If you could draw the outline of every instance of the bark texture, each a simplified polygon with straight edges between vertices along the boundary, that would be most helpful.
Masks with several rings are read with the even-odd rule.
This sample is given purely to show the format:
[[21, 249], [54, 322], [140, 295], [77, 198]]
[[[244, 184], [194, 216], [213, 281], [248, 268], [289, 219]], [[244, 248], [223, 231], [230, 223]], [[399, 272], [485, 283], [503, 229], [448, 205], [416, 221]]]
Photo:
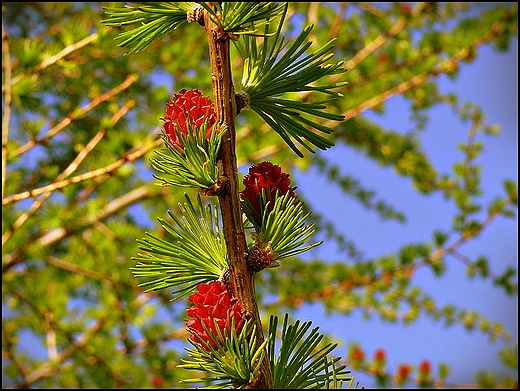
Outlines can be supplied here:
[[[229, 273], [229, 285], [234, 295], [241, 301], [244, 311], [255, 321], [257, 342], [260, 345], [264, 340], [263, 330], [257, 305], [254, 282], [254, 275], [248, 268], [246, 260], [247, 245], [242, 220], [242, 216], [239, 193], [238, 169], [235, 148], [236, 141], [234, 124], [237, 111], [230, 61], [230, 36], [222, 31], [212, 20], [206, 10], [204, 17], [204, 24], [207, 32], [211, 65], [213, 94], [216, 114], [219, 122], [227, 126], [227, 131], [224, 138], [219, 155], [219, 160], [222, 165], [222, 176], [229, 181], [229, 191], [218, 196], [223, 220], [223, 230], [231, 265]], [[265, 389], [273, 388], [272, 376], [268, 357], [266, 353], [258, 375], [246, 388]]]

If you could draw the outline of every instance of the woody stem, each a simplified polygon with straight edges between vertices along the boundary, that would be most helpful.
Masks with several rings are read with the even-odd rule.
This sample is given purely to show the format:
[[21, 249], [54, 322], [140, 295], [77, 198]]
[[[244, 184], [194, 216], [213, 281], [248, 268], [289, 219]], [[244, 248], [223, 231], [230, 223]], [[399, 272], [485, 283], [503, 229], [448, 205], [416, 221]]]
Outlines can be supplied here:
[[[229, 181], [229, 191], [219, 195], [219, 200], [223, 223], [223, 231], [230, 263], [230, 273], [229, 284], [235, 297], [239, 299], [245, 312], [249, 314], [256, 325], [256, 333], [257, 343], [261, 344], [264, 340], [261, 321], [257, 305], [253, 274], [248, 268], [246, 261], [246, 254], [247, 248], [243, 224], [239, 193], [238, 171], [235, 147], [236, 141], [234, 122], [236, 115], [236, 106], [234, 86], [232, 80], [230, 60], [230, 41], [229, 36], [221, 31], [211, 19], [209, 14], [205, 10], [204, 23], [208, 38], [212, 77], [212, 83], [216, 114], [219, 122], [227, 128], [218, 158], [222, 165], [223, 177]], [[266, 353], [260, 369], [259, 376], [245, 388], [273, 388], [273, 381], [268, 357]]]

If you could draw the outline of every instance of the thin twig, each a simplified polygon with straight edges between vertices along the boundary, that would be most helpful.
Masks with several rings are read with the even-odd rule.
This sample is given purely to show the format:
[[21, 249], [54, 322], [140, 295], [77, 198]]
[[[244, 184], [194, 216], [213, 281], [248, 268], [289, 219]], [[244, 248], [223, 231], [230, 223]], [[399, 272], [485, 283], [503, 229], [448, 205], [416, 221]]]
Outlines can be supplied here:
[[330, 30], [329, 35], [327, 39], [327, 42], [336, 37], [337, 37], [338, 31], [341, 26], [343, 23], [345, 16], [346, 9], [348, 4], [347, 2], [343, 2], [341, 3], [340, 4], [340, 8], [338, 12]]
[[[345, 121], [359, 115], [367, 110], [375, 107], [392, 97], [396, 95], [402, 94], [409, 89], [418, 86], [428, 80], [429, 77], [433, 76], [435, 77], [442, 73], [454, 69], [452, 67], [470, 56], [472, 50], [467, 48], [463, 48], [455, 55], [448, 59], [442, 61], [431, 70], [415, 76], [408, 80], [364, 102], [358, 106], [343, 113], [345, 117]], [[489, 42], [492, 38], [501, 33], [505, 26], [503, 21], [497, 21], [484, 36], [473, 43], [472, 49], [475, 49], [479, 46]], [[334, 126], [334, 121], [328, 121], [324, 126]], [[364, 58], [360, 53], [365, 50], [363, 48], [355, 57]], [[513, 7], [510, 11], [508, 15], [512, 13], [517, 8]]]
[[12, 361], [22, 380], [22, 385], [21, 383], [22, 388], [28, 388], [29, 384], [27, 384], [25, 380], [26, 376], [26, 372], [23, 366], [18, 359], [14, 348], [15, 344], [9, 336], [9, 334], [6, 329], [6, 321], [2, 319], [2, 332], [3, 336], [2, 341], [2, 358], [8, 359], [8, 360]]
[[[73, 172], [74, 172], [87, 155], [93, 150], [99, 141], [103, 138], [106, 133], [106, 129], [101, 129], [78, 154], [72, 162], [53, 182], [54, 183], [59, 182], [65, 179]], [[4, 245], [14, 232], [18, 229], [40, 208], [44, 201], [50, 197], [51, 192], [43, 194], [40, 198], [34, 201], [28, 211], [19, 216], [11, 228], [2, 235], [2, 245]], [[130, 109], [135, 103], [135, 101], [131, 100], [124, 105], [117, 113], [115, 113], [111, 119], [110, 127], [114, 126]]]
[[400, 18], [390, 29], [389, 31], [382, 34], [377, 37], [371, 42], [363, 47], [353, 58], [346, 62], [345, 67], [350, 70], [357, 66], [359, 63], [369, 55], [378, 49], [386, 42], [388, 38], [393, 37], [403, 30], [407, 24], [405, 18]]
[[54, 183], [45, 186], [9, 196], [2, 200], [2, 204], [5, 205], [10, 203], [19, 201], [45, 193], [54, 191], [65, 187], [71, 184], [74, 184], [116, 171], [120, 167], [125, 163], [134, 161], [146, 154], [146, 153], [162, 144], [163, 140], [162, 139], [158, 139], [151, 144], [134, 149], [123, 155], [123, 157], [117, 161], [103, 168], [95, 170], [73, 177], [69, 179]]
[[107, 315], [103, 315], [84, 333], [70, 346], [59, 354], [56, 361], [45, 363], [28, 375], [25, 379], [25, 384], [30, 385], [39, 380], [52, 376], [57, 372], [60, 363], [64, 362], [68, 358], [76, 351], [85, 347], [90, 339], [99, 331], [107, 319]]
[[48, 264], [60, 269], [68, 271], [75, 274], [98, 280], [105, 280], [113, 282], [113, 280], [109, 274], [103, 273], [84, 268], [79, 266], [59, 259], [53, 256], [49, 256], [46, 260]]
[[[36, 66], [32, 71], [36, 73], [42, 70], [55, 63], [59, 60], [63, 58], [67, 55], [89, 44], [99, 36], [96, 32], [77, 42], [66, 47], [57, 54], [46, 59]], [[25, 74], [20, 74], [13, 78], [11, 84], [12, 86], [19, 81]], [[7, 83], [5, 83], [5, 88], [3, 84], [2, 89], [7, 88]]]
[[[411, 278], [416, 270], [420, 267], [430, 264], [434, 264], [445, 256], [457, 253], [457, 249], [459, 248], [472, 237], [463, 236], [461, 235], [457, 240], [450, 245], [436, 250], [427, 256], [419, 259], [412, 263], [395, 267], [393, 270], [385, 271], [377, 275], [367, 275], [354, 279], [350, 278], [322, 288], [322, 290], [315, 289], [310, 293], [308, 292], [290, 296], [271, 304], [274, 305], [282, 305], [291, 302], [302, 302], [307, 299], [316, 299], [328, 295], [323, 293], [341, 290], [349, 291], [353, 288], [370, 286], [382, 280], [390, 278], [394, 275], [400, 274], [404, 274]], [[479, 232], [472, 235], [475, 236], [483, 231], [500, 213], [503, 210], [517, 199], [518, 193], [510, 195], [500, 210], [495, 210], [486, 217], [480, 224], [481, 228]], [[492, 272], [489, 276], [493, 276]]]
[[93, 99], [90, 103], [78, 110], [73, 111], [59, 123], [53, 127], [44, 135], [38, 139], [33, 139], [17, 149], [9, 153], [8, 157], [13, 158], [26, 152], [35, 146], [44, 142], [62, 130], [76, 119], [80, 118], [95, 107], [109, 99], [115, 95], [128, 88], [136, 81], [138, 80], [138, 76], [136, 74], [132, 74], [127, 77], [123, 83], [109, 91]]
[[[44, 315], [45, 322], [47, 329], [46, 338], [48, 355], [49, 361], [54, 361], [59, 358], [57, 349], [56, 338], [56, 332], [51, 325], [54, 323], [54, 314], [50, 311], [46, 311]], [[52, 285], [55, 287], [57, 281], [52, 281]]]
[[2, 21], [2, 66], [5, 72], [5, 83], [6, 87], [4, 92], [4, 108], [2, 122], [2, 200], [4, 195], [6, 175], [7, 167], [6, 168], [7, 160], [7, 146], [10, 126], [11, 108], [12, 99], [11, 94], [11, 87], [12, 83], [11, 76], [11, 67], [10, 54], [8, 42], [8, 36], [4, 29], [4, 25]]
[[18, 249], [15, 253], [5, 255], [2, 267], [2, 274], [6, 272], [10, 269], [24, 260], [23, 253], [31, 246], [36, 246], [46, 248], [57, 243], [75, 232], [93, 225], [97, 222], [102, 220], [138, 201], [152, 196], [159, 192], [164, 191], [163, 189], [154, 187], [145, 186], [135, 189], [116, 199], [111, 202], [103, 209], [97, 213], [97, 215], [90, 218], [86, 218], [85, 221], [81, 221], [75, 229], [59, 227], [45, 234], [39, 238], [33, 241], [28, 241]]
[[[309, 6], [307, 13], [307, 17], [310, 23], [311, 23], [315, 26], [319, 25], [318, 24], [318, 9], [321, 3], [317, 2], [311, 2], [310, 1]], [[315, 29], [312, 30], [309, 36], [309, 40], [312, 41], [316, 41], [317, 39], [316, 38]]]

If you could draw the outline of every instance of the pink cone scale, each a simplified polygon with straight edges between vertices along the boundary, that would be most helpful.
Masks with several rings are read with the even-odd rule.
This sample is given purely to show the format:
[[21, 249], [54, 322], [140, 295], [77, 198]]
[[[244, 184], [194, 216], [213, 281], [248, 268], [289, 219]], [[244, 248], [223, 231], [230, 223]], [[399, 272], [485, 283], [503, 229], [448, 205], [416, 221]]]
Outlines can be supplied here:
[[166, 133], [170, 138], [173, 145], [183, 148], [182, 140], [179, 139], [176, 132], [181, 133], [188, 134], [188, 123], [193, 130], [198, 129], [207, 121], [206, 135], [206, 139], [210, 138], [212, 126], [216, 123], [216, 114], [212, 103], [210, 99], [203, 96], [201, 91], [197, 89], [188, 90], [184, 89], [177, 94], [175, 94], [173, 99], [167, 103], [166, 116], [160, 119], [164, 121], [164, 129]]
[[[187, 322], [187, 328], [190, 333], [190, 340], [208, 352], [209, 350], [202, 341], [210, 344], [212, 348], [217, 349], [217, 343], [222, 346], [224, 342], [219, 336], [218, 327], [221, 335], [231, 335], [232, 323], [234, 319], [234, 327], [237, 335], [240, 334], [244, 324], [244, 320], [241, 313], [242, 308], [237, 298], [233, 298], [231, 293], [222, 282], [217, 280], [204, 284], [199, 284], [196, 292], [191, 295], [187, 300], [194, 305], [186, 309], [189, 319]], [[209, 331], [213, 332], [215, 339], [208, 334]], [[204, 329], [203, 324], [207, 327], [208, 332]]]
[[265, 190], [266, 198], [266, 205], [268, 201], [269, 203], [267, 207], [270, 212], [273, 209], [276, 197], [276, 192], [279, 191], [278, 196], [282, 196], [289, 192], [291, 199], [295, 197], [294, 188], [290, 187], [290, 182], [289, 175], [283, 172], [280, 167], [268, 161], [264, 161], [256, 165], [250, 166], [248, 174], [243, 178], [244, 190], [240, 193], [243, 201], [247, 200], [257, 215], [256, 218], [260, 218], [265, 205], [260, 206], [257, 196], [262, 194], [262, 190]]

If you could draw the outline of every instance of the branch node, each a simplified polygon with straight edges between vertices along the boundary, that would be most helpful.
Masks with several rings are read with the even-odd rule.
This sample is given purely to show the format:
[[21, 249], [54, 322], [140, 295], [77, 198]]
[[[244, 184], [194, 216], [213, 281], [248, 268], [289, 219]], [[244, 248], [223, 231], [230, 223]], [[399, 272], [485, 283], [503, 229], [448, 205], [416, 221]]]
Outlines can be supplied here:
[[197, 23], [201, 26], [205, 26], [204, 17], [204, 9], [202, 5], [198, 4], [196, 4], [192, 10], [187, 13], [187, 17], [188, 23], [196, 22]]
[[210, 188], [199, 188], [199, 192], [205, 196], [222, 196], [229, 193], [230, 189], [230, 182], [228, 178], [223, 174], [219, 174], [219, 178], [217, 183], [213, 184]]
[[235, 96], [237, 108], [236, 114], [239, 114], [241, 110], [249, 110], [250, 108], [250, 98], [249, 94], [245, 91], [241, 90], [236, 93]]

